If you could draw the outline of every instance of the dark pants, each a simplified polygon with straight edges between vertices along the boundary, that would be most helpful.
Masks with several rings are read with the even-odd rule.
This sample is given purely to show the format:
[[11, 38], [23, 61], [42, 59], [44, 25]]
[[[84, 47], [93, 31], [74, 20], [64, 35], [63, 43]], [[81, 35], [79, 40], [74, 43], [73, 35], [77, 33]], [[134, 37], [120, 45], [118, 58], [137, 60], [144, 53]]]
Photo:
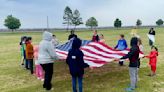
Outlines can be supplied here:
[[42, 67], [45, 72], [44, 80], [45, 79], [44, 81], [43, 88], [46, 88], [46, 90], [51, 90], [52, 86], [51, 82], [53, 73], [53, 63], [50, 63], [46, 64], [41, 64]]
[[[83, 82], [82, 84], [83, 77], [82, 76], [80, 77], [72, 77], [72, 82], [73, 92], [79, 92], [83, 92], [82, 87], [83, 89], [83, 84], [82, 86]], [[77, 85], [77, 80], [78, 78], [78, 83], [79, 91], [77, 91], [76, 87]]]
[[31, 72], [32, 75], [33, 73], [33, 59], [29, 59], [27, 60], [28, 62], [29, 68]]
[[28, 69], [29, 69], [29, 63], [28, 59], [25, 59], [25, 68]]
[[152, 40], [149, 40], [149, 45], [152, 46], [153, 46], [153, 44]]

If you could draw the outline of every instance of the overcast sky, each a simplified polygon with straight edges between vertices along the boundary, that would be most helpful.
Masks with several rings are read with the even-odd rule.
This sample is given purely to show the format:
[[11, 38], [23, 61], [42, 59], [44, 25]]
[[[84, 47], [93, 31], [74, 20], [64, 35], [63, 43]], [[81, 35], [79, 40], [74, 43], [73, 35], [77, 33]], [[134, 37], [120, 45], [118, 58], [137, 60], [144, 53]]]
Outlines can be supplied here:
[[63, 19], [62, 20], [64, 8], [67, 6], [70, 6], [72, 10], [78, 9], [80, 12], [83, 19], [83, 21], [85, 21], [90, 17], [94, 16], [98, 21], [99, 22], [99, 26], [113, 26], [113, 22], [116, 18], [120, 18], [123, 22], [123, 26], [127, 26], [134, 25], [137, 19], [141, 19], [143, 23], [143, 25], [154, 25], [156, 20], [160, 18], [164, 19], [164, 0], [0, 0], [0, 28], [4, 28], [3, 23], [6, 16], [11, 14], [16, 17], [20, 19], [22, 23], [22, 27], [20, 28], [45, 28], [46, 26], [46, 16], [49, 16], [50, 27], [64, 27], [63, 23], [62, 25]]

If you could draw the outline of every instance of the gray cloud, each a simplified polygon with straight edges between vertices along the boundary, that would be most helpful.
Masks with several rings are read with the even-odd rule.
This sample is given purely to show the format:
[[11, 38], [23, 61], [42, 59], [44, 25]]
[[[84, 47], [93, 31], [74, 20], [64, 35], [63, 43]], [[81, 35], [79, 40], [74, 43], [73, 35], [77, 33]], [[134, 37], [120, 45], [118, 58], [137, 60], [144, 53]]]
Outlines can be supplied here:
[[22, 28], [26, 28], [30, 27], [31, 28], [36, 27], [34, 28], [41, 27], [46, 27], [46, 16], [50, 16], [50, 26], [53, 27], [63, 27], [62, 22], [62, 17], [64, 8], [68, 5], [69, 6], [74, 10], [75, 9], [79, 9], [79, 12], [80, 11], [84, 21], [86, 21], [89, 17], [93, 16], [96, 17], [99, 22], [100, 27], [101, 26], [113, 26], [113, 22], [115, 18], [119, 18], [123, 21], [123, 25], [135, 25], [135, 23], [138, 18], [142, 20], [144, 25], [146, 25], [151, 24], [149, 25], [155, 24], [155, 21], [160, 18], [164, 18], [164, 14], [163, 10], [164, 2], [163, 0], [93, 0], [44, 0], [0, 0], [0, 28], [4, 28], [3, 23], [4, 18], [8, 15], [11, 14], [21, 19], [22, 23]]

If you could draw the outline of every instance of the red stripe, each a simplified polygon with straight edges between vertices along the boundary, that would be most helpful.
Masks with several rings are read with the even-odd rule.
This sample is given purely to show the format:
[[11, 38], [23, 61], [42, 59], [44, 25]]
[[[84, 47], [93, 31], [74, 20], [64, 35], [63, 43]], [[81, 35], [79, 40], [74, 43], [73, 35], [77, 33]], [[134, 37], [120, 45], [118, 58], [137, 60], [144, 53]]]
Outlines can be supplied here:
[[[116, 54], [122, 56], [127, 55], [123, 53], [114, 53], [106, 51], [95, 45], [88, 44], [90, 45], [86, 45], [92, 47], [98, 50], [99, 51], [105, 52], [107, 54]], [[110, 50], [110, 49], [109, 48], [109, 50]], [[115, 50], [115, 52], [116, 52], [116, 51]]]
[[97, 55], [102, 57], [105, 58], [110, 59], [108, 58], [113, 58], [115, 57], [105, 56], [101, 54], [96, 53], [90, 50], [85, 48], [80, 48], [83, 50], [88, 52], [89, 53]]

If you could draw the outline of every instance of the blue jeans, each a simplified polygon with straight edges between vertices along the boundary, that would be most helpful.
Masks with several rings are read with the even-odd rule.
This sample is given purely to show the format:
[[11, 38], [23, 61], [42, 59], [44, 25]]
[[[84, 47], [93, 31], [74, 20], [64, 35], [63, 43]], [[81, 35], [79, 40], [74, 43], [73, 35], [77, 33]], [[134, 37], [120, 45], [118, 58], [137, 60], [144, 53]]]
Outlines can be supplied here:
[[72, 77], [72, 82], [73, 92], [78, 92], [76, 88], [77, 84], [76, 86], [77, 80], [78, 78], [78, 82], [79, 92], [83, 92], [82, 88], [83, 89], [82, 85], [83, 83], [82, 84], [83, 77], [82, 76], [80, 77]]

